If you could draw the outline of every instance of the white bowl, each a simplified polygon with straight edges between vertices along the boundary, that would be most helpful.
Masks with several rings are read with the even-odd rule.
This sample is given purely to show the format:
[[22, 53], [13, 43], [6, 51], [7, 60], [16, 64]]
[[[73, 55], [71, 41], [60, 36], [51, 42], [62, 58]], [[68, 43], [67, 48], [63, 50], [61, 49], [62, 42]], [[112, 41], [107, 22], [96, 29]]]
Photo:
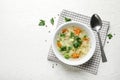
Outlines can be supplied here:
[[[66, 64], [75, 66], [80, 65], [86, 62], [93, 56], [95, 49], [96, 45], [96, 41], [95, 36], [91, 28], [86, 25], [79, 22], [69, 22], [65, 23], [59, 26], [56, 30], [53, 36], [52, 45], [54, 53], [59, 60]], [[61, 31], [61, 29], [67, 26], [68, 26], [71, 25], [77, 26], [83, 29], [87, 32], [90, 39], [90, 49], [88, 53], [82, 58], [78, 60], [72, 60], [74, 61], [67, 59], [65, 59], [60, 53], [57, 49], [56, 42], [56, 38], [57, 34]]]

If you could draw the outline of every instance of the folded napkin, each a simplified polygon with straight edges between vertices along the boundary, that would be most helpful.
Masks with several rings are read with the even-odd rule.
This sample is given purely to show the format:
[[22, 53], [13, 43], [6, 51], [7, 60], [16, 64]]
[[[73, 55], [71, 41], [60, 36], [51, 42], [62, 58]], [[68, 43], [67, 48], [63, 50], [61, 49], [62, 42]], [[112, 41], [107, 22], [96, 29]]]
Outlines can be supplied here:
[[[64, 64], [60, 61], [58, 59], [54, 54], [52, 47], [50, 47], [48, 54], [48, 60], [58, 62], [63, 64], [61, 65], [64, 65], [72, 69], [77, 69], [75, 68], [82, 70], [93, 74], [97, 74], [99, 65], [100, 64], [101, 54], [99, 42], [96, 32], [94, 31], [96, 38], [96, 42], [97, 40], [96, 44], [96, 48], [94, 54], [91, 59], [87, 62], [81, 65], [77, 66], [69, 66], [65, 64]], [[87, 27], [90, 27], [90, 17], [80, 14], [66, 10], [63, 10], [60, 15], [57, 26], [62, 25], [60, 24], [65, 23], [64, 19], [65, 17], [69, 18], [73, 21], [75, 21], [83, 23], [89, 26]], [[102, 21], [102, 29], [100, 30], [100, 34], [103, 46], [105, 45], [105, 42], [107, 34], [108, 31], [110, 26], [110, 22], [106, 21]]]

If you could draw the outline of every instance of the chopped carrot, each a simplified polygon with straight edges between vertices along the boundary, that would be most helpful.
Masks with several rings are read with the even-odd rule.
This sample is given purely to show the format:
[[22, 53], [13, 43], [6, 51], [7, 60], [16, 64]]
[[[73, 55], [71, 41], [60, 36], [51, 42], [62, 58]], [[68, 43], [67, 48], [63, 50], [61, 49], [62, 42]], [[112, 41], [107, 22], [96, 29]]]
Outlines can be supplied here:
[[80, 28], [75, 28], [74, 31], [75, 34], [78, 35], [79, 35], [81, 31]]
[[62, 30], [62, 33], [64, 33], [68, 31], [66, 28]]
[[80, 54], [78, 53], [73, 53], [72, 56], [72, 58], [79, 58], [80, 56]]
[[58, 41], [57, 44], [58, 47], [62, 47], [62, 43], [61, 45], [60, 41]]
[[84, 38], [83, 40], [85, 41], [89, 41], [89, 38]]

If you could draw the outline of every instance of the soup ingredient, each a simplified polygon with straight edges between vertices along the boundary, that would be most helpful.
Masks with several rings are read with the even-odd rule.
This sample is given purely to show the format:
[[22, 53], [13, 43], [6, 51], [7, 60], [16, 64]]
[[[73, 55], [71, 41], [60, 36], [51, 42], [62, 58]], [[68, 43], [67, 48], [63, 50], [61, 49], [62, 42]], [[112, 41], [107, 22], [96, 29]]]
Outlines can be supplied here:
[[57, 45], [58, 47], [62, 47], [62, 45], [58, 40]]
[[39, 25], [40, 26], [44, 26], [45, 25], [45, 21], [44, 20], [40, 20]]
[[88, 39], [87, 35], [84, 35], [83, 40], [85, 41], [89, 41], [89, 37]]
[[80, 54], [78, 53], [73, 53], [72, 56], [72, 58], [79, 58], [80, 56]]
[[74, 31], [75, 34], [78, 35], [79, 35], [81, 31], [80, 28], [75, 28]]
[[81, 38], [79, 36], [75, 36], [75, 40], [79, 42], [80, 40], [81, 42]]
[[64, 33], [68, 31], [66, 28], [62, 30], [62, 33]]
[[73, 32], [70, 33], [70, 38], [73, 38], [75, 36]]
[[65, 55], [64, 53], [64, 57], [67, 59], [69, 59], [70, 58], [69, 54], [66, 53]]
[[89, 38], [84, 38], [83, 40], [85, 41], [89, 41]]
[[72, 47], [69, 46], [66, 52], [69, 53], [72, 48]]
[[50, 21], [53, 26], [54, 24], [54, 19], [52, 18], [51, 17]]
[[66, 46], [62, 46], [61, 49], [61, 51], [66, 51], [67, 50]]
[[112, 34], [111, 34], [109, 34], [107, 35], [110, 40], [113, 36]]
[[86, 36], [88, 35], [84, 35], [84, 38], [88, 37]]
[[75, 40], [73, 44], [74, 48], [77, 48], [81, 46], [82, 42], [81, 37], [80, 39], [77, 35], [75, 38]]
[[76, 41], [73, 43], [74, 48], [77, 48], [82, 44]]
[[61, 32], [60, 37], [65, 37], [65, 35], [66, 34], [62, 33]]
[[72, 21], [70, 20], [72, 19], [65, 17], [64, 21], [65, 19], [65, 23], [66, 22]]

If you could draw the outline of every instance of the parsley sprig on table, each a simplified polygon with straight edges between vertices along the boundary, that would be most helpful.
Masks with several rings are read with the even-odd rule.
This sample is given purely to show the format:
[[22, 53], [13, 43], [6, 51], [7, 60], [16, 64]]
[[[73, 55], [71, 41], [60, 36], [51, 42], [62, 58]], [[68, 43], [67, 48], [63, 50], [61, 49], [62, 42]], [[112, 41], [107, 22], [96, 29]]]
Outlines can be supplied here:
[[111, 34], [109, 34], [107, 35], [109, 39], [112, 39], [113, 35]]
[[44, 26], [45, 25], [45, 21], [44, 20], [40, 20], [39, 25], [40, 26]]
[[[45, 26], [46, 24], [45, 25], [45, 20], [43, 20], [41, 19], [39, 23], [39, 26]], [[66, 17], [64, 17], [64, 21], [67, 22], [71, 21], [71, 19]], [[53, 26], [54, 24], [54, 20], [53, 16], [50, 20], [50, 22]]]
[[[41, 19], [38, 25], [41, 26], [45, 26], [45, 20], [43, 20]], [[51, 18], [50, 21], [51, 24], [54, 25], [54, 18]]]
[[50, 21], [53, 26], [54, 24], [54, 18], [51, 18]]
[[67, 22], [71, 21], [71, 19], [66, 17], [64, 18], [65, 22]]

